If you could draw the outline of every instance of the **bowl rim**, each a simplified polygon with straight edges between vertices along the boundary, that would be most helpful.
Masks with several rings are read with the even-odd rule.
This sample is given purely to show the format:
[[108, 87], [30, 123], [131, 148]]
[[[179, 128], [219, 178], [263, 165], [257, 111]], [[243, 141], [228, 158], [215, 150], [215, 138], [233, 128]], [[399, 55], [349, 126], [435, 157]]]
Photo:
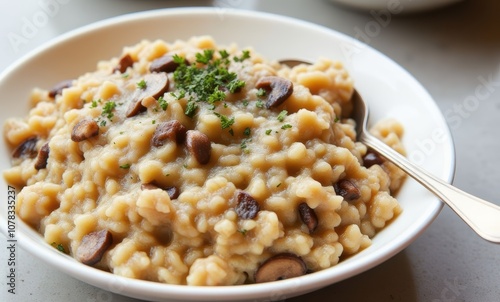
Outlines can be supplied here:
[[[259, 299], [270, 295], [269, 293], [276, 295], [299, 295], [334, 283], [351, 277], [378, 265], [395, 255], [405, 248], [423, 233], [441, 211], [443, 204], [437, 200], [436, 206], [428, 210], [428, 214], [413, 225], [413, 229], [405, 230], [406, 236], [395, 237], [395, 243], [377, 250], [371, 257], [362, 258], [350, 266], [339, 264], [331, 268], [314, 273], [314, 279], [310, 275], [269, 283], [237, 285], [224, 287], [222, 292], [220, 287], [201, 286], [197, 287], [167, 284], [126, 278], [85, 266], [89, 269], [74, 269], [75, 262], [83, 266], [70, 256], [61, 254], [54, 249], [39, 253], [29, 248], [39, 244], [34, 236], [41, 237], [37, 232], [31, 229], [18, 218], [18, 224], [17, 240], [23, 248], [39, 259], [86, 283], [120, 294], [136, 298], [144, 298], [141, 292], [149, 292], [150, 298], [159, 299], [167, 294], [169, 298], [196, 301], [208, 300], [233, 301], [235, 297], [241, 296], [245, 299]], [[41, 53], [48, 51], [62, 43], [67, 43], [76, 37], [89, 34], [111, 26], [116, 26], [133, 21], [145, 20], [150, 17], [156, 17], [168, 15], [212, 15], [217, 12], [215, 7], [185, 7], [181, 8], [169, 8], [130, 13], [95, 22], [69, 31], [41, 45], [23, 56], [7, 67], [0, 75], [0, 83], [4, 81], [11, 73], [28, 61], [35, 59]], [[326, 32], [354, 44], [361, 44], [390, 61], [402, 72], [414, 79], [412, 75], [398, 64], [377, 50], [351, 37], [324, 26], [291, 17], [265, 12], [250, 11], [232, 8], [227, 8], [225, 12], [235, 16], [248, 17], [267, 20], [274, 19], [280, 22], [297, 24], [312, 30]], [[453, 180], [455, 168], [455, 149], [451, 132], [444, 119], [441, 115], [445, 125], [444, 129], [446, 137], [449, 141], [446, 167], [443, 171], [445, 180], [449, 182]], [[415, 80], [418, 87], [433, 103], [428, 106], [434, 106], [436, 111], [440, 113], [436, 103], [419, 82]], [[1, 225], [0, 230], [3, 234], [7, 235], [6, 223], [4, 223], [4, 216], [0, 216]], [[337, 275], [342, 277], [332, 278], [331, 273], [332, 268], [337, 271]]]

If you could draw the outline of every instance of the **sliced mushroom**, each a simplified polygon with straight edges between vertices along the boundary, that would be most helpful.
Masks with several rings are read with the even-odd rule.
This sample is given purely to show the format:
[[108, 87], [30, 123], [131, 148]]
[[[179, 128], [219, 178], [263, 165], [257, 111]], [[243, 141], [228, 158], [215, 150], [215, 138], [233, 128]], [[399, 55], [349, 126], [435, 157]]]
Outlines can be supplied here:
[[316, 229], [318, 225], [318, 219], [314, 209], [310, 208], [307, 204], [308, 203], [300, 203], [298, 207], [299, 215], [302, 221], [307, 227], [309, 231], [309, 233], [313, 233]]
[[83, 119], [78, 122], [73, 128], [71, 135], [71, 139], [75, 142], [80, 142], [90, 138], [98, 135], [99, 131], [99, 127], [96, 121], [95, 121], [91, 119]]
[[58, 95], [61, 95], [64, 88], [65, 89], [71, 87], [73, 84], [73, 80], [65, 80], [60, 82], [55, 85], [49, 90], [48, 95], [50, 98], [54, 98]]
[[113, 70], [113, 72], [119, 71], [120, 73], [124, 73], [127, 69], [129, 67], [133, 66], [134, 62], [130, 54], [124, 54], [120, 59], [117, 65]]
[[293, 254], [287, 253], [281, 253], [283, 254], [278, 254], [270, 258], [260, 265], [258, 269], [255, 274], [255, 282], [258, 283], [269, 282], [287, 279], [296, 277], [304, 275], [307, 273], [307, 269], [306, 265], [303, 260], [299, 257]]
[[367, 168], [368, 168], [374, 165], [381, 165], [384, 161], [384, 159], [377, 153], [373, 151], [369, 150], [365, 155], [363, 158], [363, 165]]
[[35, 169], [39, 170], [42, 169], [46, 168], [50, 150], [48, 141], [44, 144], [43, 144], [38, 153], [38, 155], [35, 164]]
[[13, 159], [14, 158], [33, 158], [37, 155], [36, 146], [38, 139], [37, 137], [30, 137], [22, 142], [22, 143], [15, 148], [12, 154]]
[[142, 190], [148, 190], [161, 189], [166, 191], [169, 196], [171, 200], [174, 199], [175, 199], [180, 195], [180, 191], [177, 187], [173, 186], [170, 186], [163, 189], [153, 183], [149, 183], [145, 184], [142, 184], [141, 187]]
[[163, 146], [166, 140], [174, 141], [178, 144], [182, 144], [185, 141], [187, 129], [179, 121], [175, 120], [170, 120], [172, 121], [165, 122], [158, 124], [151, 140], [151, 144], [156, 147]]
[[96, 231], [88, 234], [83, 237], [81, 243], [76, 252], [76, 256], [79, 261], [87, 265], [93, 265], [99, 262], [104, 254], [107, 250], [112, 244], [113, 240], [111, 232], [107, 230], [102, 230], [100, 231]]
[[191, 155], [194, 156], [197, 161], [201, 164], [206, 164], [210, 161], [211, 153], [211, 143], [207, 135], [197, 130], [188, 130], [186, 134], [186, 142], [187, 148]]
[[235, 209], [236, 212], [239, 218], [244, 219], [251, 219], [255, 218], [260, 210], [260, 206], [258, 202], [249, 194], [245, 192], [241, 191], [240, 191], [237, 196], [238, 203]]
[[164, 73], [153, 73], [151, 74], [146, 74], [142, 80], [146, 83], [145, 88], [136, 88], [126, 114], [127, 117], [131, 117], [136, 115], [146, 109], [141, 103], [144, 98], [152, 97], [156, 99], [164, 94], [168, 89], [169, 85], [169, 81], [168, 76]]
[[268, 97], [266, 103], [266, 108], [276, 107], [282, 104], [286, 99], [292, 95], [293, 91], [293, 84], [290, 80], [283, 78], [275, 76], [268, 76], [262, 78], [258, 80], [256, 84], [256, 88], [260, 89], [264, 89], [268, 91]]
[[[168, 73], [173, 72], [176, 70], [179, 65], [178, 63], [174, 61], [173, 57], [169, 55], [165, 55], [163, 56], [158, 58], [152, 61], [149, 69], [151, 73], [156, 72], [164, 72]], [[187, 60], [186, 63], [187, 65]]]
[[334, 184], [334, 187], [336, 194], [341, 196], [347, 201], [352, 201], [358, 199], [361, 195], [360, 191], [356, 185], [351, 181], [347, 179], [343, 179]]

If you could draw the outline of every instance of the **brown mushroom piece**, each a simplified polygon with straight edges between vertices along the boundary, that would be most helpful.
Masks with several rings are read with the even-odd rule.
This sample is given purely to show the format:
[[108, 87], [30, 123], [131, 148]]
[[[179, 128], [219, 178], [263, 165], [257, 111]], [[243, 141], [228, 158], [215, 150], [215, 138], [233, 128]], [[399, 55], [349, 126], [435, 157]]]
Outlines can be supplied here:
[[301, 276], [307, 274], [307, 269], [306, 265], [303, 260], [299, 257], [293, 254], [289, 253], [282, 253], [274, 256], [270, 258], [260, 265], [258, 269], [255, 274], [255, 282], [258, 283], [269, 282], [281, 280], [288, 279]]
[[60, 82], [55, 85], [49, 90], [48, 95], [50, 98], [54, 98], [58, 95], [61, 95], [64, 88], [65, 89], [71, 87], [73, 84], [73, 80], [65, 80]]
[[211, 143], [207, 135], [197, 130], [188, 130], [186, 134], [186, 145], [188, 150], [192, 156], [194, 156], [197, 161], [201, 164], [206, 164], [210, 161], [211, 153]]
[[117, 65], [113, 70], [113, 73], [117, 71], [121, 72], [119, 73], [124, 73], [127, 69], [129, 67], [133, 66], [134, 62], [130, 54], [124, 54], [120, 59]]
[[[151, 72], [164, 72], [168, 73], [173, 72], [176, 70], [179, 65], [179, 63], [175, 62], [174, 58], [172, 56], [168, 55], [164, 55], [164, 56], [158, 58], [152, 61], [149, 70]], [[186, 60], [186, 64], [188, 64], [187, 62]]]
[[163, 189], [153, 183], [149, 183], [145, 184], [142, 184], [141, 186], [141, 190], [148, 190], [161, 189], [166, 191], [169, 196], [171, 200], [174, 199], [175, 199], [180, 195], [180, 191], [177, 187], [173, 186], [170, 186]]
[[93, 265], [99, 262], [104, 254], [112, 244], [113, 240], [111, 232], [107, 230], [103, 230], [92, 232], [84, 236], [76, 252], [76, 258], [81, 262], [87, 265]]
[[15, 148], [12, 154], [13, 159], [14, 158], [33, 158], [37, 155], [36, 146], [38, 139], [37, 137], [31, 137], [25, 140]]
[[256, 88], [260, 89], [264, 89], [268, 91], [268, 94], [266, 104], [266, 108], [276, 107], [282, 104], [286, 99], [292, 95], [293, 91], [293, 84], [290, 80], [283, 78], [275, 76], [267, 76], [258, 80], [256, 84]]
[[352, 201], [358, 199], [361, 195], [360, 191], [356, 185], [351, 181], [347, 179], [343, 179], [334, 184], [334, 187], [336, 194], [341, 196], [347, 201]]
[[43, 144], [38, 153], [38, 155], [34, 166], [36, 170], [38, 170], [46, 168], [50, 150], [48, 141], [44, 144]]
[[258, 202], [249, 194], [245, 192], [241, 191], [240, 191], [237, 196], [237, 200], [238, 202], [236, 207], [235, 210], [239, 218], [244, 219], [251, 219], [255, 218], [260, 210], [260, 206]]
[[152, 97], [156, 99], [163, 95], [167, 91], [169, 87], [169, 81], [168, 76], [164, 73], [153, 73], [151, 74], [146, 74], [142, 79], [145, 83], [144, 89], [137, 87], [133, 95], [126, 113], [126, 117], [131, 117], [136, 115], [146, 109], [141, 103], [144, 98]]
[[298, 209], [299, 215], [302, 221], [307, 227], [309, 231], [309, 233], [313, 233], [316, 229], [318, 225], [318, 219], [314, 209], [310, 208], [307, 204], [308, 203], [303, 203], [299, 204]]
[[178, 144], [182, 144], [185, 141], [187, 129], [179, 121], [175, 120], [170, 121], [161, 123], [157, 125], [155, 131], [151, 140], [151, 144], [156, 147], [163, 146], [165, 141], [169, 140], [174, 141]]
[[384, 161], [384, 159], [377, 153], [371, 150], [369, 150], [365, 155], [363, 158], [363, 165], [367, 168], [369, 168], [374, 165], [381, 165]]
[[75, 142], [80, 142], [90, 138], [98, 135], [99, 131], [99, 127], [96, 121], [91, 119], [83, 119], [78, 122], [73, 128], [72, 132], [71, 133], [71, 140]]

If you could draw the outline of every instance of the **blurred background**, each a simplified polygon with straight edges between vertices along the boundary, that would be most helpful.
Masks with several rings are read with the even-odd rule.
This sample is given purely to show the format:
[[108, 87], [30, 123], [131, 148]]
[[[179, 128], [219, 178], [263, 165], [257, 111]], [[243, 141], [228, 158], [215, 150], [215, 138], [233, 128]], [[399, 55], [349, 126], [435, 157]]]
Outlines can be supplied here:
[[[0, 72], [38, 46], [71, 30], [93, 22], [128, 13], [170, 7], [199, 6], [211, 6], [215, 9], [239, 9], [269, 12], [289, 16], [319, 24], [357, 39], [382, 52], [408, 70], [429, 92], [436, 101], [451, 129], [456, 145], [456, 173], [454, 183], [457, 187], [485, 199], [499, 204], [500, 162], [497, 154], [500, 149], [500, 23], [500, 1], [492, 0], [475, 1], [471, 0], [460, 1], [449, 6], [416, 12], [411, 9], [411, 0], [386, 0], [385, 6], [368, 9], [357, 9], [325, 0], [206, 0], [34, 0], [12, 1], [0, 0]], [[475, 235], [453, 212], [446, 207], [427, 231], [405, 250], [381, 265], [357, 276], [308, 295], [287, 300], [292, 301], [374, 301], [499, 301], [500, 247], [486, 242]], [[19, 268], [18, 295], [7, 295], [5, 286], [0, 286], [0, 301], [88, 301], [137, 301], [100, 290], [65, 276], [36, 259], [24, 250], [18, 250]], [[6, 251], [1, 251], [0, 263], [6, 263]]]

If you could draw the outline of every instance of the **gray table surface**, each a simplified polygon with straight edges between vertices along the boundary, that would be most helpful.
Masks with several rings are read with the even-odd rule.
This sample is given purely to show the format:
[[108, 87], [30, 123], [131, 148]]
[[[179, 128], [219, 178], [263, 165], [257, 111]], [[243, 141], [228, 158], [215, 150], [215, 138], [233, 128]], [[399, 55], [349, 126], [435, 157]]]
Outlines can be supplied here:
[[[196, 6], [232, 7], [283, 14], [320, 24], [357, 38], [386, 54], [413, 74], [431, 94], [446, 117], [455, 141], [457, 163], [454, 183], [457, 187], [500, 205], [500, 154], [500, 17], [500, 2], [496, 0], [466, 1], [444, 9], [418, 14], [394, 14], [378, 27], [372, 22], [379, 22], [375, 13], [355, 11], [337, 6], [326, 0], [257, 0], [253, 1], [231, 0], [198, 1], [134, 0], [34, 0], [10, 1], [2, 0], [0, 4], [0, 71], [35, 47], [65, 32], [92, 22], [126, 13], [167, 7]], [[306, 295], [288, 299], [287, 301], [461, 301], [500, 301], [500, 246], [486, 242], [479, 238], [446, 206], [430, 227], [410, 246], [386, 262], [357, 276]], [[0, 301], [92, 301], [101, 302], [137, 300], [106, 292], [67, 276], [32, 256], [24, 250], [18, 250], [17, 292], [15, 296], [8, 294], [4, 278], [0, 283]], [[42, 10], [41, 2], [55, 5], [46, 23], [36, 28], [24, 42], [15, 46], [7, 39], [10, 33], [21, 34], [24, 22], [31, 20]], [[467, 110], [463, 109], [471, 96], [480, 97], [479, 105]], [[6, 248], [0, 251], [1, 268], [7, 261]], [[400, 0], [403, 7], [408, 0]], [[362, 36], [359, 31], [371, 34]]]

